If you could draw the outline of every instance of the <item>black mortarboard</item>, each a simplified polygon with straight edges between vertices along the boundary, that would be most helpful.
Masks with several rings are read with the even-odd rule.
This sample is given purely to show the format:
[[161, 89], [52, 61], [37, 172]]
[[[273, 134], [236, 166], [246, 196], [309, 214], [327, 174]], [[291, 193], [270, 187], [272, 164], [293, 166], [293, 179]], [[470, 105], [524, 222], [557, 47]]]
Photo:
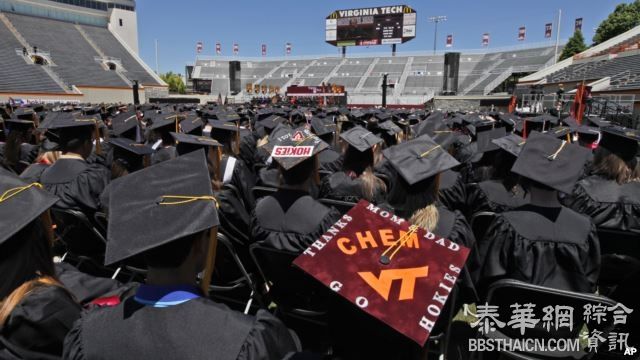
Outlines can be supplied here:
[[106, 266], [219, 225], [217, 213], [217, 202], [213, 196], [211, 181], [204, 153], [199, 151], [163, 162], [118, 179], [111, 184], [111, 194], [109, 200], [109, 211], [108, 238], [105, 257]]
[[176, 120], [178, 119], [178, 115], [174, 114], [170, 115], [164, 114], [154, 114], [152, 118], [152, 124], [147, 128], [150, 130], [155, 130], [172, 125], [175, 128], [173, 129], [175, 132]]
[[37, 183], [28, 184], [13, 174], [3, 169], [0, 169], [0, 229], [0, 245], [2, 244], [56, 203], [58, 199], [47, 192], [41, 189], [41, 185]]
[[550, 187], [564, 193], [571, 193], [575, 184], [584, 171], [584, 166], [591, 152], [587, 149], [552, 136], [534, 131], [530, 135], [519, 156], [512, 169], [512, 172]]
[[112, 118], [112, 126], [114, 135], [121, 136], [126, 133], [135, 129], [138, 124], [137, 117], [135, 109], [134, 111], [130, 111], [121, 113]]
[[384, 156], [387, 158], [395, 169], [409, 185], [411, 185], [459, 165], [460, 163], [448, 153], [446, 149], [437, 143], [427, 135], [423, 136], [401, 144], [393, 146], [383, 151]]
[[291, 130], [262, 146], [283, 169], [288, 170], [329, 147], [329, 145], [307, 129], [299, 129], [295, 130]]
[[331, 118], [327, 118], [313, 117], [311, 120], [311, 127], [313, 131], [316, 135], [321, 136], [327, 134], [336, 132], [337, 125], [333, 122]]
[[349, 130], [340, 134], [340, 137], [350, 145], [359, 151], [363, 152], [373, 147], [377, 144], [383, 142], [383, 139], [382, 139], [366, 129], [360, 126], [357, 126]]
[[562, 120], [563, 123], [573, 130], [577, 129], [580, 126], [575, 118], [571, 116], [570, 116], [563, 119]]
[[378, 128], [383, 131], [387, 134], [391, 136], [393, 136], [397, 134], [402, 132], [402, 129], [398, 126], [392, 121], [390, 120], [386, 120], [388, 121], [383, 122], [378, 125]]
[[566, 126], [560, 126], [551, 129], [546, 132], [550, 135], [555, 137], [559, 139], [566, 139], [569, 134], [569, 137], [572, 131], [570, 127]]
[[83, 118], [75, 116], [71, 113], [65, 112], [60, 112], [53, 116], [48, 117], [46, 121], [40, 124], [41, 129], [57, 130], [61, 130], [69, 128], [73, 128], [87, 126], [91, 126], [95, 127], [99, 120], [97, 117], [83, 117]]
[[521, 136], [514, 134], [509, 134], [509, 135], [499, 138], [491, 140], [493, 144], [497, 146], [501, 149], [511, 154], [516, 157], [518, 157], [523, 147], [526, 142]]
[[610, 126], [602, 129], [602, 136], [599, 145], [622, 158], [623, 160], [628, 161], [632, 160], [637, 156], [639, 147], [640, 133], [636, 130], [626, 128], [618, 126]]
[[214, 129], [222, 130], [232, 132], [234, 132], [238, 131], [238, 127], [237, 123], [233, 122], [228, 122], [217, 120], [208, 120], [209, 125]]
[[286, 122], [286, 119], [280, 116], [276, 115], [272, 115], [268, 117], [261, 120], [260, 120], [258, 124], [269, 130], [271, 130], [275, 128], [278, 124]]
[[176, 150], [180, 156], [194, 151], [200, 149], [207, 147], [218, 147], [222, 146], [218, 141], [210, 137], [190, 135], [188, 134], [171, 132], [172, 137], [177, 141]]
[[22, 131], [26, 131], [32, 128], [35, 128], [35, 124], [33, 121], [20, 119], [21, 118], [12, 117], [12, 118], [4, 120], [5, 126], [10, 130]]
[[483, 153], [499, 149], [498, 146], [493, 143], [492, 140], [500, 138], [506, 136], [506, 129], [502, 127], [503, 128], [497, 128], [490, 130], [481, 132], [477, 134], [477, 153]]
[[593, 143], [597, 141], [601, 136], [601, 132], [599, 128], [583, 125], [578, 127], [577, 127], [576, 131], [578, 135], [579, 140], [584, 143]]
[[33, 116], [35, 112], [32, 108], [18, 108], [13, 112], [12, 117], [15, 118], [23, 120], [32, 120]]
[[607, 127], [612, 126], [612, 123], [602, 118], [596, 117], [588, 117], [587, 120], [588, 118], [590, 124], [596, 127], [604, 128]]
[[108, 141], [113, 145], [114, 152], [113, 155], [114, 161], [119, 161], [130, 173], [139, 170], [144, 167], [144, 157], [153, 153], [153, 148], [148, 145], [138, 143], [131, 139], [125, 138], [113, 138]]
[[187, 115], [186, 119], [182, 120], [179, 124], [180, 129], [183, 133], [195, 135], [202, 135], [202, 127], [205, 125], [201, 118], [196, 115]]

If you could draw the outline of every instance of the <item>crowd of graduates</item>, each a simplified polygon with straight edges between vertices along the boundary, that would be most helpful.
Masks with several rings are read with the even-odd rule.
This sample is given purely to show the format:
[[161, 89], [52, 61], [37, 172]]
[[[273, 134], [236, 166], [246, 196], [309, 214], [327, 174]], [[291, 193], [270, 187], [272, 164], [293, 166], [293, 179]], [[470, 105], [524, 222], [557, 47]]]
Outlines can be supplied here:
[[[484, 302], [491, 284], [505, 278], [559, 290], [604, 295], [634, 308], [633, 288], [640, 276], [640, 133], [600, 118], [560, 118], [548, 115], [527, 118], [505, 113], [463, 113], [419, 110], [357, 109], [256, 103], [237, 105], [164, 104], [92, 106], [52, 105], [2, 109], [0, 156], [0, 359], [58, 359], [270, 359], [293, 358], [380, 359], [421, 359], [428, 352], [301, 274], [290, 262], [319, 238], [357, 202], [364, 200], [472, 250], [459, 282], [457, 300], [447, 303], [453, 314], [465, 304]], [[229, 301], [219, 300], [215, 284], [233, 284], [252, 283], [248, 292]], [[261, 261], [253, 252], [256, 245], [284, 256], [289, 262]], [[453, 331], [444, 315], [435, 326], [441, 331]], [[324, 311], [287, 311], [294, 297], [298, 307]], [[461, 343], [452, 358], [464, 357], [466, 344]], [[638, 344], [638, 334], [631, 333], [630, 344]], [[615, 241], [615, 255], [606, 254]]]

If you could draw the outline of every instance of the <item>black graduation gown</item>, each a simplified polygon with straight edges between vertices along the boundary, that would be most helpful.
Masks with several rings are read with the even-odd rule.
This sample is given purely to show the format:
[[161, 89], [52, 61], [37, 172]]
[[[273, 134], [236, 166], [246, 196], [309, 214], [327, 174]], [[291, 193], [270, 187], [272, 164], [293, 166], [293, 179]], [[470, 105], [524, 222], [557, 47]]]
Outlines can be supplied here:
[[594, 292], [598, 277], [600, 265], [599, 243], [595, 227], [588, 217], [581, 215], [566, 207], [546, 208], [530, 205], [526, 205], [511, 211], [498, 215], [487, 231], [483, 240], [478, 242], [476, 264], [469, 264], [478, 289], [483, 292], [494, 281], [504, 278], [509, 278], [537, 285], [578, 292]]
[[38, 155], [39, 151], [39, 146], [26, 143], [22, 143], [20, 146], [20, 155], [19, 159], [20, 163], [16, 164], [15, 167], [6, 166], [4, 163], [4, 150], [5, 144], [0, 142], [0, 167], [4, 168], [14, 173], [20, 174], [28, 165], [34, 162]]
[[241, 138], [238, 157], [247, 165], [250, 171], [254, 171], [253, 167], [255, 163], [256, 146], [257, 144], [258, 136], [255, 131], [250, 134]]
[[466, 212], [466, 188], [461, 174], [452, 170], [448, 170], [440, 173], [439, 201], [441, 204], [451, 211], [458, 210], [464, 213]]
[[55, 206], [64, 209], [72, 209], [81, 211], [91, 218], [91, 214], [99, 210], [99, 196], [110, 181], [111, 173], [109, 169], [98, 163], [88, 164], [87, 162], [77, 159], [59, 159], [52, 165], [42, 173], [40, 181], [44, 186], [46, 190], [59, 198]]
[[252, 209], [255, 205], [255, 200], [252, 194], [252, 188], [256, 185], [256, 181], [255, 177], [242, 160], [235, 158], [235, 162], [232, 169], [230, 167], [231, 175], [227, 174], [227, 165], [229, 162], [230, 156], [224, 156], [221, 162], [221, 172], [223, 179], [228, 178], [228, 180], [224, 183], [229, 183], [237, 188], [244, 204], [245, 208], [248, 210]]
[[612, 180], [608, 180], [596, 175], [580, 180], [574, 189], [572, 195], [563, 199], [563, 203], [567, 206], [578, 212], [589, 216], [597, 227], [625, 231], [635, 231], [640, 232], [640, 182], [633, 182], [621, 185]]
[[74, 296], [75, 300], [84, 305], [96, 299], [123, 289], [123, 285], [119, 281], [109, 278], [105, 278], [93, 276], [84, 273], [67, 263], [56, 263], [55, 268], [58, 278], [65, 287]]
[[38, 359], [57, 358], [62, 355], [64, 338], [72, 327], [74, 322], [80, 317], [81, 308], [64, 289], [57, 286], [40, 286], [24, 298], [14, 309], [10, 314], [0, 332], [0, 359]]
[[529, 193], [525, 194], [524, 190], [520, 186], [516, 186], [515, 192], [508, 191], [504, 186], [500, 180], [489, 180], [478, 183], [474, 183], [466, 185], [467, 194], [468, 217], [479, 212], [489, 212], [500, 213], [512, 210], [528, 203], [530, 198]]
[[342, 170], [342, 165], [343, 159], [341, 155], [337, 152], [330, 148], [326, 149], [326, 150], [322, 151], [318, 154], [319, 166], [320, 170], [331, 172], [336, 172]]
[[[362, 199], [366, 199], [363, 189], [363, 181], [359, 178], [352, 179], [343, 171], [338, 171], [322, 179], [320, 187], [320, 198], [324, 198], [338, 200], [355, 203]], [[373, 198], [369, 201], [376, 204], [384, 202], [386, 198], [386, 193], [382, 188], [378, 188], [373, 195]]]
[[276, 249], [297, 252], [302, 252], [323, 234], [341, 217], [340, 213], [333, 208], [329, 208], [312, 198], [307, 192], [281, 189], [273, 195], [267, 196], [257, 201], [256, 207], [252, 215], [251, 230], [253, 242], [259, 242]]
[[34, 163], [29, 166], [21, 173], [19, 177], [28, 183], [39, 182], [42, 174], [46, 169], [51, 166], [48, 164]]
[[215, 359], [222, 360], [245, 359], [282, 359], [286, 354], [297, 350], [297, 344], [285, 326], [277, 319], [266, 311], [259, 310], [255, 317], [236, 312], [223, 305], [204, 298], [196, 298], [178, 305], [161, 308], [141, 305], [131, 297], [117, 306], [110, 308], [97, 308], [90, 311], [77, 321], [65, 341], [64, 352], [64, 359], [71, 360], [90, 359], [94, 360], [107, 359]]

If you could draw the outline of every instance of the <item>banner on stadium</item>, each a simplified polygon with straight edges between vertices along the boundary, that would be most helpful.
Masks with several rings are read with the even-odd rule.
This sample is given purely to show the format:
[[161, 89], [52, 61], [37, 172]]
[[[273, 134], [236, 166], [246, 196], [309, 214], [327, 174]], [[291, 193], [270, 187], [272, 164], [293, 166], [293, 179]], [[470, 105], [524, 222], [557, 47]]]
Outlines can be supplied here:
[[446, 47], [449, 48], [453, 46], [453, 35], [447, 35], [446, 42]]
[[575, 24], [574, 31], [582, 31], [582, 28], [583, 18], [578, 18], [575, 20]]
[[217, 55], [221, 55], [221, 44], [222, 43], [218, 42], [216, 44], [216, 53]]
[[365, 312], [422, 346], [426, 343], [453, 287], [465, 263], [470, 250], [447, 239], [440, 237], [362, 199], [303, 252], [293, 263], [316, 279]]
[[518, 41], [524, 41], [526, 37], [526, 27], [522, 26], [524, 27], [520, 27], [518, 33]]
[[267, 54], [267, 46], [266, 44], [262, 44], [261, 48], [262, 56], [266, 56]]
[[286, 43], [286, 47], [285, 45], [286, 51], [286, 55], [290, 55], [292, 50], [292, 44], [290, 43]]
[[196, 49], [197, 53], [201, 53], [203, 50], [203, 42], [197, 42], [196, 47]]
[[545, 38], [551, 38], [552, 34], [552, 27], [553, 27], [552, 23], [547, 23], [545, 26]]
[[233, 46], [233, 53], [234, 55], [238, 55], [239, 51], [239, 45], [236, 43], [234, 43]]
[[482, 37], [482, 46], [488, 46], [489, 44], [490, 38], [490, 34], [488, 33], [484, 33]]

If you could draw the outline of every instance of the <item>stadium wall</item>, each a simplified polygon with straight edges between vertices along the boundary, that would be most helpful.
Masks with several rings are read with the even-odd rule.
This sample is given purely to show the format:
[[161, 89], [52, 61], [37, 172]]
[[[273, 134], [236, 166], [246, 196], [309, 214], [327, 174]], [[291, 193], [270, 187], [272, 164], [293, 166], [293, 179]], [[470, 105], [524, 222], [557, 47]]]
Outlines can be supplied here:
[[109, 10], [109, 19], [108, 29], [114, 34], [116, 34], [119, 39], [126, 44], [129, 49], [137, 55], [139, 55], [138, 36], [137, 27], [138, 29], [137, 20], [137, 14], [136, 12], [120, 9], [113, 8]]
[[0, 93], [0, 102], [6, 103], [12, 100], [23, 100], [27, 102], [83, 102], [83, 94], [74, 94], [60, 93], [56, 94], [48, 93]]

